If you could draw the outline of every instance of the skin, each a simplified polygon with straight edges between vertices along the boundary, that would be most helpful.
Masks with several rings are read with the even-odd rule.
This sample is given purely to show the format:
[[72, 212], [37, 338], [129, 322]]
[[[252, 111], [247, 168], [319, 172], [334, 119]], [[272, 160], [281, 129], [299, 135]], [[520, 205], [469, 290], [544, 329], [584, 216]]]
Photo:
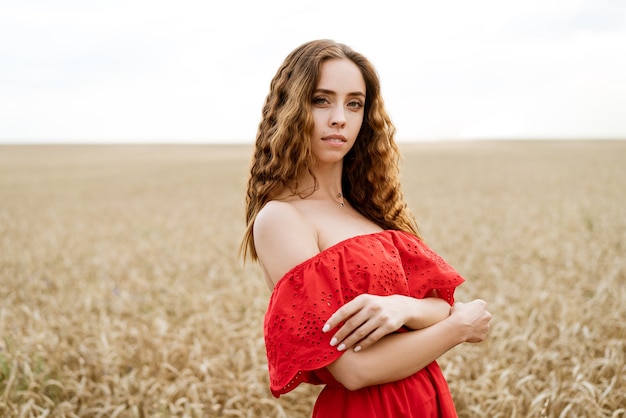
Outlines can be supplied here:
[[[267, 203], [257, 216], [254, 225], [254, 240], [260, 263], [270, 290], [292, 268], [329, 247], [348, 238], [382, 231], [380, 227], [360, 214], [346, 201], [340, 206], [341, 179], [343, 159], [355, 142], [363, 121], [366, 90], [364, 80], [357, 66], [348, 59], [331, 59], [322, 64], [319, 82], [311, 99], [314, 127], [311, 138], [311, 149], [317, 161], [313, 171], [318, 183], [317, 189], [305, 198], [291, 195], [286, 191], [276, 199]], [[434, 297], [418, 299], [400, 295], [380, 296], [364, 294], [349, 302], [332, 315], [324, 326], [324, 332], [334, 332], [331, 344], [346, 352], [327, 367], [336, 379], [350, 390], [398, 380], [412, 375], [439, 357], [451, 348], [463, 342], [480, 342], [486, 337], [491, 316], [482, 300], [456, 304], [451, 308], [444, 300]], [[299, 180], [303, 190], [312, 190], [315, 184], [313, 177], [308, 174]], [[404, 333], [393, 333], [403, 325], [415, 331]], [[344, 326], [336, 329], [344, 321]]]

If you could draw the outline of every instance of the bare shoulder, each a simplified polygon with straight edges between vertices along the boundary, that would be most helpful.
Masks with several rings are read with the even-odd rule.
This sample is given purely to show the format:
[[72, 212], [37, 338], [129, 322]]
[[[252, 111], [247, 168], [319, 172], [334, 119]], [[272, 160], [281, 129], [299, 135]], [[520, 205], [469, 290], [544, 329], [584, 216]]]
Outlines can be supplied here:
[[316, 231], [312, 224], [291, 203], [278, 201], [270, 201], [258, 213], [253, 226], [253, 232], [255, 247], [261, 264], [266, 275], [273, 285], [290, 270], [297, 265], [319, 253]]

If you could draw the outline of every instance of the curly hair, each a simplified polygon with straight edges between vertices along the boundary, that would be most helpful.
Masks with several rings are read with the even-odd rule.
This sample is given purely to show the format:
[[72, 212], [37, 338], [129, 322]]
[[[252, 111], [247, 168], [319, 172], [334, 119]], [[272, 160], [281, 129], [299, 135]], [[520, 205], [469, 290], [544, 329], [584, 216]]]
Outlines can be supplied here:
[[318, 184], [311, 170], [315, 162], [311, 149], [311, 135], [314, 126], [311, 111], [311, 100], [319, 79], [322, 64], [329, 59], [349, 59], [361, 70], [366, 86], [366, 94], [363, 123], [354, 145], [344, 159], [342, 178], [343, 195], [360, 213], [384, 229], [402, 230], [420, 236], [417, 225], [403, 198], [399, 178], [399, 150], [394, 140], [395, 128], [385, 109], [378, 76], [374, 67], [367, 58], [345, 45], [331, 40], [315, 40], [302, 45], [290, 53], [279, 68], [270, 85], [270, 91], [263, 106], [262, 117], [257, 133], [246, 197], [246, 217], [247, 227], [241, 245], [240, 252], [244, 259], [257, 260], [257, 253], [254, 245], [253, 226], [256, 216], [266, 203], [288, 189], [294, 195], [306, 197], [299, 188], [298, 179], [308, 171]]

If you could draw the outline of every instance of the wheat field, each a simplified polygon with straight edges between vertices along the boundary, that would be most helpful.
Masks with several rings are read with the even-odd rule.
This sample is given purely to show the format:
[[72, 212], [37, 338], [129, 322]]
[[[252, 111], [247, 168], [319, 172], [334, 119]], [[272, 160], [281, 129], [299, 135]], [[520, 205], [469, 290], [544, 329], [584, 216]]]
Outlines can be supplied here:
[[[218, 145], [52, 145], [48, 146], [0, 146], [0, 417], [308, 417], [319, 387], [304, 385], [277, 400], [269, 393], [262, 325], [269, 294], [257, 266], [237, 260], [238, 245], [243, 232], [243, 199], [251, 147]], [[457, 300], [486, 299], [493, 317], [489, 339], [481, 344], [457, 346], [440, 359], [461, 417], [626, 417], [626, 141], [489, 141], [402, 144], [402, 175], [405, 195], [427, 242], [468, 280], [457, 292]]]

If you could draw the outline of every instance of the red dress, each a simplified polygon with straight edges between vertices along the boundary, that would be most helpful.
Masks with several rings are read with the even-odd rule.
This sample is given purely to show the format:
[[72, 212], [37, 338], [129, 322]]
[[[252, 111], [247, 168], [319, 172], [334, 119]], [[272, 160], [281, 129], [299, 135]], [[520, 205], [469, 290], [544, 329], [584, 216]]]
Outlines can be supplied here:
[[456, 411], [446, 382], [438, 365], [435, 361], [413, 375], [395, 382], [372, 386], [353, 391], [348, 390], [335, 380], [326, 367], [343, 353], [329, 345], [333, 332], [323, 333], [321, 329], [328, 318], [341, 306], [363, 293], [382, 295], [400, 294], [422, 299], [433, 290], [450, 304], [454, 302], [454, 290], [464, 279], [439, 256], [414, 235], [400, 231], [387, 230], [382, 232], [354, 237], [341, 242], [323, 251], [290, 270], [276, 285], [270, 299], [264, 322], [265, 339], [272, 395], [277, 397], [292, 390], [302, 382], [325, 385], [314, 406], [313, 417], [333, 418], [406, 417], [457, 417]]

